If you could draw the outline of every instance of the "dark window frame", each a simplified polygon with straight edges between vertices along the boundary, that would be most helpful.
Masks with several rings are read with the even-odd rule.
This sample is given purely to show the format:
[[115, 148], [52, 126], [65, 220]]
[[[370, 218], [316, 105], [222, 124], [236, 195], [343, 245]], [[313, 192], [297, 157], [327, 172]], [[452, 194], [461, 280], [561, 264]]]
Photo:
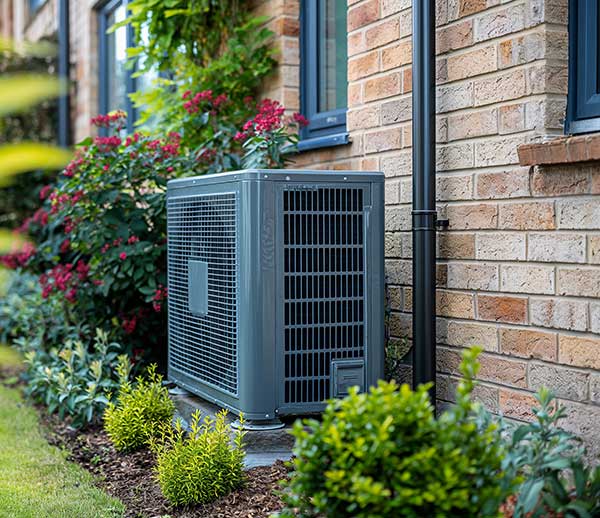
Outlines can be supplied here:
[[300, 11], [300, 98], [301, 112], [309, 121], [309, 125], [300, 131], [299, 151], [346, 144], [349, 140], [346, 124], [346, 108], [322, 112], [317, 112], [317, 94], [319, 86], [318, 48], [319, 6], [320, 0], [301, 0]]
[[597, 0], [569, 0], [569, 74], [567, 108], [567, 114], [565, 122], [565, 132], [569, 134], [596, 132], [600, 131], [600, 21], [600, 10]]
[[[109, 105], [108, 62], [107, 37], [108, 39], [107, 31], [110, 27], [108, 24], [108, 18], [118, 7], [127, 6], [127, 0], [110, 0], [101, 4], [97, 9], [98, 31], [98, 89], [99, 113], [105, 114], [112, 110]], [[127, 132], [133, 132], [138, 113], [129, 96], [137, 90], [136, 78], [132, 76], [135, 72], [135, 68], [127, 68], [126, 73], [126, 94]], [[127, 26], [127, 48], [134, 47], [135, 36], [133, 27]]]
[[47, 1], [48, 0], [28, 0], [28, 11], [29, 17], [30, 17], [34, 16]]

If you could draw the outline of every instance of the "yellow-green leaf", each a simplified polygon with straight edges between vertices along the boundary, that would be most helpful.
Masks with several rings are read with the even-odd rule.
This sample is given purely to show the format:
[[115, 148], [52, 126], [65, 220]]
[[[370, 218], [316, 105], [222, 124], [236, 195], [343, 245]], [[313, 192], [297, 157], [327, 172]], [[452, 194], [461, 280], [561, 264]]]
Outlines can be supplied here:
[[13, 40], [0, 37], [0, 52], [3, 53], [5, 52], [13, 54], [43, 57], [51, 56], [56, 54], [56, 45], [53, 44], [47, 41], [34, 42], [24, 41], [13, 41]]
[[9, 144], [0, 146], [0, 185], [4, 185], [8, 183], [13, 175], [39, 169], [47, 169], [52, 170], [59, 169], [66, 165], [70, 160], [72, 156], [72, 152], [50, 145], [25, 142], [17, 144]]
[[20, 249], [24, 245], [26, 241], [21, 235], [17, 234], [10, 230], [4, 229], [0, 229], [0, 254], [2, 254], [16, 250]]
[[65, 91], [64, 82], [49, 75], [23, 73], [19, 74], [10, 75], [0, 78], [0, 116], [25, 110], [30, 107], [44, 100], [58, 96]]

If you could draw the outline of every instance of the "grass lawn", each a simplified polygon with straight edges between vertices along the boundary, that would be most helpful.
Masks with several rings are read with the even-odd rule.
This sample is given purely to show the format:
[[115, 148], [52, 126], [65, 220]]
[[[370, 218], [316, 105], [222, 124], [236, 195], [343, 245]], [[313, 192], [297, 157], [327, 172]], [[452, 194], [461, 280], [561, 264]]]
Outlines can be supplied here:
[[[94, 486], [91, 475], [78, 466], [67, 461], [63, 452], [48, 444], [41, 434], [35, 410], [24, 403], [18, 390], [0, 385], [0, 518], [114, 518], [123, 516], [124, 510], [123, 505], [117, 500], [110, 497]], [[8, 347], [0, 346], [0, 365], [8, 366], [18, 364], [20, 358]]]

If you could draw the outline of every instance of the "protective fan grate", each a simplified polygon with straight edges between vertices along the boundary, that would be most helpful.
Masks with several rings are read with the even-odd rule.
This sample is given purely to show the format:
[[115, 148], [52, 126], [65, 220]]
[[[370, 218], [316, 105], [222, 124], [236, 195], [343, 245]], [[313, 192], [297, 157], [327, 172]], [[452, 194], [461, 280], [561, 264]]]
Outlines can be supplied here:
[[[193, 378], [212, 385], [233, 395], [237, 395], [238, 386], [237, 339], [237, 198], [235, 192], [168, 199], [168, 218], [169, 361], [171, 366]], [[196, 260], [208, 263], [208, 315], [197, 316], [190, 313], [188, 305], [188, 260]]]
[[355, 359], [364, 357], [364, 268], [363, 188], [332, 188], [308, 190], [283, 190], [284, 217], [284, 324], [285, 402], [289, 404], [319, 402], [330, 398], [331, 361], [338, 359]]

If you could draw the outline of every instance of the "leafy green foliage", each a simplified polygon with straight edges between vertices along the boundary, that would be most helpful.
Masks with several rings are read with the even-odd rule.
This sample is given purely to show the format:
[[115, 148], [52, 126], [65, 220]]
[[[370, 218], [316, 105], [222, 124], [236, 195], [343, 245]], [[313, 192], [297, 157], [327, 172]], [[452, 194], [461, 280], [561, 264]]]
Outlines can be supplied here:
[[147, 67], [158, 66], [162, 70], [172, 70], [173, 57], [181, 53], [191, 62], [200, 67], [207, 66], [223, 49], [230, 35], [243, 16], [240, 4], [237, 0], [133, 0], [128, 3], [130, 15], [126, 20], [114, 26], [111, 30], [124, 26], [131, 25], [134, 29], [138, 46], [130, 51], [131, 56], [143, 55]]
[[114, 372], [118, 370], [123, 374], [129, 370], [129, 361], [126, 356], [118, 354], [119, 345], [109, 342], [107, 334], [98, 329], [94, 341], [89, 348], [80, 341], [68, 341], [60, 348], [54, 348], [47, 352], [39, 350], [31, 350], [25, 353], [25, 361], [28, 367], [26, 393], [34, 399], [48, 407], [49, 414], [58, 413], [60, 419], [68, 415], [72, 418], [72, 426], [81, 427], [98, 421], [109, 402], [108, 396], [120, 386]]
[[128, 372], [120, 370], [121, 383], [117, 402], [108, 404], [104, 416], [104, 428], [117, 450], [126, 451], [134, 450], [148, 444], [149, 440], [165, 426], [170, 426], [175, 410], [174, 404], [169, 396], [167, 388], [162, 386], [162, 376], [156, 372], [156, 365], [150, 365], [146, 377], [138, 377], [136, 384], [132, 385], [129, 381]]
[[243, 468], [244, 462], [243, 438], [244, 432], [237, 430], [231, 442], [231, 428], [226, 421], [226, 411], [219, 412], [214, 419], [208, 416], [201, 421], [200, 411], [195, 411], [191, 420], [189, 433], [187, 436], [179, 420], [174, 428], [170, 427], [163, 428], [162, 441], [153, 441], [152, 446], [157, 455], [156, 475], [164, 496], [175, 506], [207, 503], [229, 493], [243, 484], [244, 480]]
[[539, 403], [539, 407], [533, 409], [536, 419], [531, 423], [521, 425], [513, 431], [504, 467], [508, 472], [520, 477], [522, 482], [519, 488], [514, 514], [514, 518], [539, 518], [547, 516], [549, 512], [568, 518], [588, 518], [600, 516], [600, 467], [587, 467], [584, 458], [585, 451], [576, 437], [559, 427], [559, 421], [565, 417], [565, 409], [558, 404], [550, 391], [543, 387], [535, 396]]
[[436, 421], [429, 399], [427, 384], [413, 391], [408, 386], [382, 382], [365, 394], [359, 394], [355, 388], [347, 398], [329, 403], [320, 422], [311, 420], [296, 424], [293, 433], [296, 439], [294, 469], [283, 497], [288, 506], [281, 516], [321, 516], [367, 518], [404, 517], [497, 517], [500, 504], [509, 492], [509, 485], [500, 470], [504, 453], [498, 427], [478, 418], [478, 407], [470, 398], [478, 368], [476, 360], [479, 350], [468, 350], [464, 355], [460, 370], [466, 379], [459, 384], [456, 405], [445, 412]]

